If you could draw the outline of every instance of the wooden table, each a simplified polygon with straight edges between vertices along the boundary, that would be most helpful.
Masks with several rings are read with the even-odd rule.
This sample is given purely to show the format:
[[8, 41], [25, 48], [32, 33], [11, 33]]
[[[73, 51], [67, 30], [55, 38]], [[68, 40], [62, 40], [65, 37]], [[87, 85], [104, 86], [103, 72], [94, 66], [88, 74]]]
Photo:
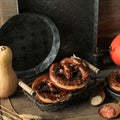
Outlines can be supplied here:
[[[19, 88], [14, 95], [10, 98], [9, 98], [14, 108], [17, 112], [17, 113], [21, 114], [25, 113], [23, 114], [33, 114], [45, 117], [46, 119], [47, 120], [105, 120], [98, 114], [98, 110], [101, 105], [97, 107], [95, 107], [91, 105], [90, 106], [89, 100], [87, 100], [83, 101], [78, 104], [70, 105], [66, 107], [61, 110], [53, 112], [46, 112], [42, 111], [31, 101], [26, 97], [22, 90], [22, 89]], [[8, 104], [8, 99], [0, 99], [1, 105], [2, 105], [8, 108], [8, 109], [12, 109], [10, 107], [10, 104]], [[108, 102], [116, 102], [113, 98], [109, 96], [105, 102], [103, 103]], [[120, 118], [120, 117], [119, 117], [114, 120], [119, 120]]]
[[[84, 101], [84, 102], [82, 101], [78, 104], [74, 104], [66, 107], [58, 111], [54, 112], [46, 112], [42, 111], [31, 101], [27, 98], [21, 89], [18, 89], [16, 92], [16, 94], [10, 98], [9, 98], [16, 112], [20, 114], [33, 114], [41, 116], [44, 116], [46, 119], [43, 120], [104, 120], [100, 115], [99, 117], [98, 110], [100, 106], [98, 107], [91, 106], [88, 100]], [[8, 101], [8, 99], [0, 99], [1, 101], [1, 105], [5, 106], [6, 107], [10, 110], [12, 110]], [[112, 102], [112, 101], [114, 102], [115, 101], [111, 98], [107, 99], [107, 102]], [[120, 118], [120, 117], [117, 119], [115, 120], [119, 120]]]

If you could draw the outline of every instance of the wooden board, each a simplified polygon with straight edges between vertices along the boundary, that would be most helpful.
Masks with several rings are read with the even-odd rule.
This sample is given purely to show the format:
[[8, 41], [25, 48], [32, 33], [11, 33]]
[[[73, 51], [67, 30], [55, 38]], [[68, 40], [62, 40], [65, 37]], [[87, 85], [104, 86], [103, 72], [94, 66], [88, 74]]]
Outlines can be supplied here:
[[11, 17], [17, 14], [18, 14], [18, 1], [16, 0], [0, 0], [0, 26], [1, 26]]

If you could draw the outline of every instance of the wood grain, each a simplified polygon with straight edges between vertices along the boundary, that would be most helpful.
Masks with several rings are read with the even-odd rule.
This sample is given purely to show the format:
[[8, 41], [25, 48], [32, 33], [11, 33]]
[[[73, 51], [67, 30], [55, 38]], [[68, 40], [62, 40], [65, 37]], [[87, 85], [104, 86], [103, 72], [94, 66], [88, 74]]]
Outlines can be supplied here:
[[0, 0], [0, 26], [1, 26], [11, 17], [17, 14], [18, 14], [18, 1], [16, 0]]
[[[15, 110], [18, 114], [32, 114], [40, 116], [50, 120], [106, 120], [104, 119], [98, 114], [98, 110], [100, 106], [96, 107], [90, 105], [89, 101], [84, 101], [78, 104], [70, 105], [69, 106], [64, 108], [61, 110], [53, 112], [48, 112], [42, 111], [31, 101], [25, 96], [21, 90], [22, 89], [18, 89], [14, 95], [15, 96], [10, 97], [11, 102]], [[9, 103], [8, 103], [7, 99], [0, 99], [1, 100], [1, 104], [5, 107], [6, 107], [10, 110], [12, 110]], [[108, 100], [112, 101], [114, 100], [110, 99]], [[120, 118], [118, 117], [119, 118], [115, 120], [119, 120]]]
[[98, 27], [98, 44], [100, 47], [100, 48], [104, 49], [108, 48], [110, 44], [114, 37], [118, 34], [120, 34], [120, 4], [119, 0], [99, 0], [99, 12]]

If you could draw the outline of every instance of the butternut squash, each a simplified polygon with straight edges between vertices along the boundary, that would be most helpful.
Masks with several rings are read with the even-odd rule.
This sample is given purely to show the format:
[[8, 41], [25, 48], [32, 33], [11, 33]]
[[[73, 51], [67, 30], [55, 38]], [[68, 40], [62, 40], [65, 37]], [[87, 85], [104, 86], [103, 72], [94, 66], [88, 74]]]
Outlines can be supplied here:
[[13, 54], [11, 48], [7, 46], [1, 45], [0, 48], [0, 98], [5, 98], [9, 97], [16, 91], [18, 82], [16, 73], [15, 72], [13, 69], [12, 64]]

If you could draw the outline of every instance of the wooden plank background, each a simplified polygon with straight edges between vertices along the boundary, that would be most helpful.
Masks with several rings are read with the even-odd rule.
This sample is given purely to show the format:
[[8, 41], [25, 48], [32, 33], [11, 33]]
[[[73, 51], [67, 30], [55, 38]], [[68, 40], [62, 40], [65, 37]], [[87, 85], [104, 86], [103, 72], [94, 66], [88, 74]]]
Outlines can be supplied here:
[[118, 0], [99, 0], [99, 13], [98, 28], [98, 41], [99, 47], [103, 49], [107, 49], [109, 46], [111, 42], [117, 34], [120, 34], [120, 1]]
[[18, 1], [16, 0], [0, 0], [0, 26], [1, 26], [11, 17], [17, 14], [18, 14]]

